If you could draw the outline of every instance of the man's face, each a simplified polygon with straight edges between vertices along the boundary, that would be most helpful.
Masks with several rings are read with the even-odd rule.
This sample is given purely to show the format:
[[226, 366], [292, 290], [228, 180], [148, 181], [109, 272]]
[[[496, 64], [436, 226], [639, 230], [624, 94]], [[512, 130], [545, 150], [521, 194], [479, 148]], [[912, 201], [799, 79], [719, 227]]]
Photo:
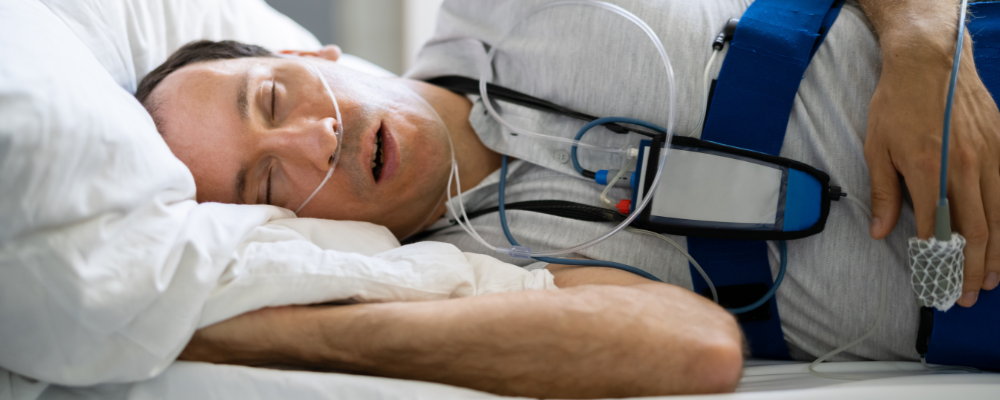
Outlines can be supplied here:
[[[190, 168], [196, 182], [198, 201], [244, 204], [270, 204], [296, 210], [324, 179], [337, 149], [336, 124], [343, 124], [342, 151], [332, 177], [298, 215], [302, 217], [368, 221], [386, 226], [398, 236], [409, 234], [423, 223], [438, 204], [446, 187], [450, 160], [447, 130], [434, 112], [402, 79], [376, 78], [319, 58], [246, 58], [195, 63], [166, 76], [152, 94], [164, 138], [176, 156]], [[335, 107], [315, 71], [323, 74], [337, 99], [343, 121], [336, 120]], [[311, 61], [318, 69], [309, 68], [306, 63]]]

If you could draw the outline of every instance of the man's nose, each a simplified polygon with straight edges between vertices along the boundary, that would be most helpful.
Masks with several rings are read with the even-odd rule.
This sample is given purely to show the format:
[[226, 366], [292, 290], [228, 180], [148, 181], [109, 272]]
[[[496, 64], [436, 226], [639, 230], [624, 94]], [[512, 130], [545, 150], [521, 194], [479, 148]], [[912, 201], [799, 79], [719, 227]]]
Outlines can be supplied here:
[[334, 155], [338, 149], [339, 140], [336, 134], [339, 121], [332, 117], [315, 120], [304, 121], [296, 126], [290, 127], [283, 133], [272, 137], [270, 147], [284, 158], [296, 161], [305, 161], [321, 171], [329, 170]]

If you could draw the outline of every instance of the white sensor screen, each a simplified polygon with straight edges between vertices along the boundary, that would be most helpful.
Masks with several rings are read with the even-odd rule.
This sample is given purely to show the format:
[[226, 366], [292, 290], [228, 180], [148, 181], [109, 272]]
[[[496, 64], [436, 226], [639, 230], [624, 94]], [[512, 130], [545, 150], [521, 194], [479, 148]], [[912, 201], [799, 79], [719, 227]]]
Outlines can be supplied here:
[[[651, 204], [651, 216], [723, 223], [774, 225], [776, 220], [782, 185], [783, 172], [780, 168], [709, 153], [672, 148], [668, 155], [661, 180]], [[642, 167], [643, 183], [647, 173], [653, 174], [655, 170], [647, 170], [645, 161]], [[649, 146], [643, 152], [649, 158]], [[640, 190], [639, 199], [644, 195]]]

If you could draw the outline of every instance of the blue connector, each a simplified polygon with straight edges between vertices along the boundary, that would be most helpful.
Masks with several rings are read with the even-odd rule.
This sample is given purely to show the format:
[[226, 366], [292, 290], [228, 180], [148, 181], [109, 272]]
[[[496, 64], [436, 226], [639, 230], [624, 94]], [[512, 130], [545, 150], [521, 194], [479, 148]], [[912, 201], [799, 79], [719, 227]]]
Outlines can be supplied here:
[[[614, 178], [619, 172], [619, 170], [600, 170], [595, 173], [594, 181], [601, 185], [608, 185], [610, 179]], [[631, 175], [627, 174], [623, 176], [619, 182], [615, 182], [617, 187], [621, 187], [634, 186], [634, 182], [636, 174], [634, 171]]]
[[608, 178], [609, 172], [608, 170], [600, 170], [595, 173], [595, 178], [594, 178], [597, 183], [601, 185], [607, 185]]

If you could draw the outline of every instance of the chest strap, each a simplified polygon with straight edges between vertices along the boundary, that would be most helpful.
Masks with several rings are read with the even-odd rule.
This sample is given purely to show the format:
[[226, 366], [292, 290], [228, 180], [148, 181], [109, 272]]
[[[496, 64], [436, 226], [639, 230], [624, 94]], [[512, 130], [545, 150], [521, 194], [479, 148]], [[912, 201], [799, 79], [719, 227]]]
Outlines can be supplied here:
[[[741, 17], [720, 73], [701, 139], [777, 156], [781, 150], [793, 103], [801, 80], [810, 61], [842, 7], [844, 0], [756, 0]], [[689, 252], [701, 265], [721, 292], [741, 293], [749, 286], [765, 285], [769, 288], [773, 283], [766, 242], [712, 239], [689, 237], [687, 241]], [[758, 358], [791, 359], [781, 328], [776, 299], [772, 298], [755, 312], [763, 318], [741, 318], [740, 323], [747, 338], [752, 356]], [[695, 290], [701, 293], [708, 285], [692, 267], [692, 278]], [[738, 296], [747, 298], [744, 304], [728, 304], [727, 307], [746, 306], [757, 299], [752, 296]]]
[[[931, 363], [969, 366], [983, 369], [1000, 370], [1000, 288], [989, 291], [981, 291], [975, 305], [971, 308], [953, 307], [946, 312], [934, 311], [921, 313], [922, 326], [932, 317], [932, 329], [926, 351], [926, 360]], [[978, 72], [995, 102], [1000, 102], [1000, 2], [982, 2], [970, 4], [968, 30], [973, 40], [974, 58]], [[921, 336], [925, 336], [928, 332], [922, 332]]]

